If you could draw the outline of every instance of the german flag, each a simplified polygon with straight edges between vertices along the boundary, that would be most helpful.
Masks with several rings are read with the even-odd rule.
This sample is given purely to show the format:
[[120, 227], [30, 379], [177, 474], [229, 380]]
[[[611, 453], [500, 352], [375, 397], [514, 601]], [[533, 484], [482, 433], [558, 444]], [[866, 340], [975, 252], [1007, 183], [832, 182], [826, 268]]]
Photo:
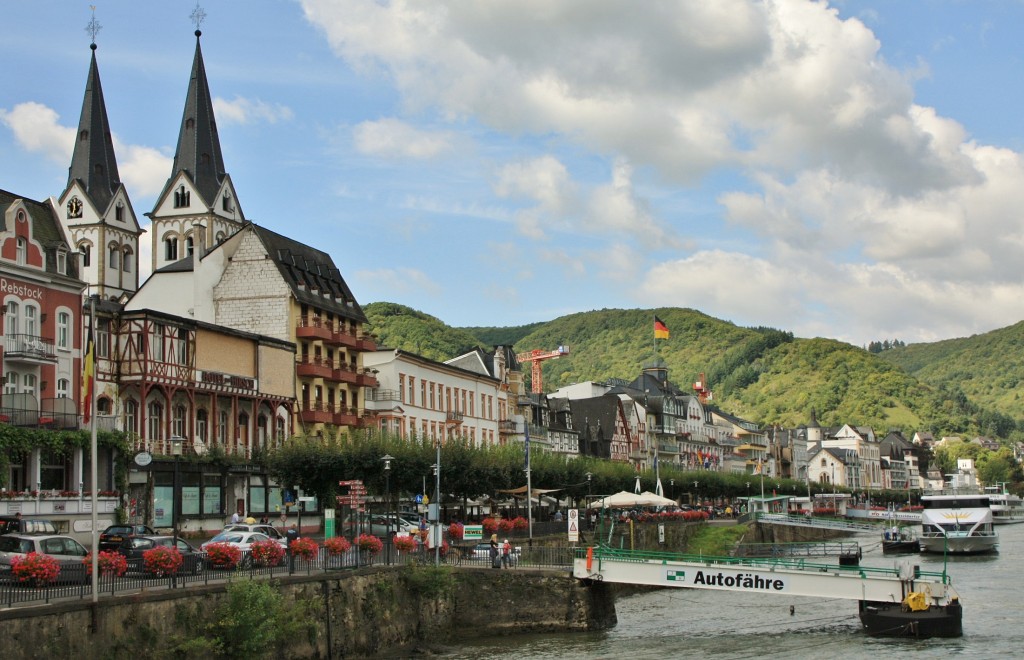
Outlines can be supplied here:
[[667, 339], [670, 335], [667, 325], [659, 318], [655, 315], [654, 320], [654, 334], [656, 339]]
[[83, 360], [82, 397], [82, 406], [84, 411], [83, 420], [86, 425], [90, 422], [92, 412], [94, 379], [95, 371], [95, 350], [93, 334], [91, 325], [90, 325], [85, 356]]

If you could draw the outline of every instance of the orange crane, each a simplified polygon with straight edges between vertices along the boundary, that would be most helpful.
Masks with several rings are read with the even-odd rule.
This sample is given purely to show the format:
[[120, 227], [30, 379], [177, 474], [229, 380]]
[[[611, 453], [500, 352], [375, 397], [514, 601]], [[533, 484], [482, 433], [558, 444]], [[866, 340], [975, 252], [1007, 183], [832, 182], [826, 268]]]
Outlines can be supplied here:
[[516, 358], [519, 363], [532, 363], [531, 381], [533, 393], [543, 393], [541, 363], [546, 360], [551, 359], [555, 359], [569, 354], [569, 348], [564, 346], [560, 346], [555, 350], [549, 350], [537, 349], [517, 354]]

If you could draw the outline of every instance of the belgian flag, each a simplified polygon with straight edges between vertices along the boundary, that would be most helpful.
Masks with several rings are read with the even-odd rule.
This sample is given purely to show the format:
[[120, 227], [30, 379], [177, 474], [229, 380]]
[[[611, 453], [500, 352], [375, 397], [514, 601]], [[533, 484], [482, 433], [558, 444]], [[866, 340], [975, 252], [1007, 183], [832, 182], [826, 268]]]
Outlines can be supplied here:
[[92, 414], [93, 394], [95, 370], [95, 349], [92, 328], [90, 324], [85, 355], [83, 361], [82, 396], [83, 420], [85, 424], [89, 424]]
[[669, 338], [670, 334], [668, 327], [661, 319], [656, 316], [654, 318], [654, 335], [656, 339], [665, 339]]

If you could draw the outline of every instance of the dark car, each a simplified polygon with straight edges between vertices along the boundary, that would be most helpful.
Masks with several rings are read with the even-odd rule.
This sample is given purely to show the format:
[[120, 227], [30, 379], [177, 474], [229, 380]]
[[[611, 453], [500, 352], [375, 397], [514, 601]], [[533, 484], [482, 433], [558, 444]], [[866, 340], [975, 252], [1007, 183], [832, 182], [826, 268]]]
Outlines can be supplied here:
[[106, 528], [99, 536], [99, 545], [100, 551], [113, 550], [117, 550], [124, 540], [136, 536], [156, 536], [155, 531], [146, 525], [138, 524], [133, 525], [113, 525]]
[[25, 518], [14, 515], [2, 515], [0, 518], [0, 535], [14, 533], [43, 534], [59, 534], [56, 525], [50, 520], [30, 518]]
[[159, 547], [177, 547], [182, 556], [183, 560], [181, 572], [201, 573], [205, 564], [205, 554], [181, 538], [177, 538], [176, 546], [174, 536], [133, 536], [123, 540], [117, 550], [121, 554], [127, 558], [131, 568], [137, 568], [141, 570], [143, 566], [143, 556], [146, 551]]

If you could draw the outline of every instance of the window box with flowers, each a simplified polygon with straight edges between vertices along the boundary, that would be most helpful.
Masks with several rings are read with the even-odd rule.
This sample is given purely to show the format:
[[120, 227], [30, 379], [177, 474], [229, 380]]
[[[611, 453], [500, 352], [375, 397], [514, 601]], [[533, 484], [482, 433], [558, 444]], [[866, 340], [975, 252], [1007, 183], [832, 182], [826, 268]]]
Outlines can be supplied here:
[[[115, 551], [100, 551], [97, 562], [101, 577], [119, 577], [124, 575], [127, 571], [127, 558]], [[89, 576], [92, 576], [93, 556], [91, 551], [83, 561]]]
[[253, 543], [250, 548], [253, 561], [257, 566], [268, 567], [273, 567], [281, 564], [285, 555], [285, 550], [280, 544], [273, 540], [267, 540]]
[[158, 577], [164, 577], [176, 574], [183, 564], [183, 557], [177, 548], [168, 546], [159, 546], [143, 552], [143, 565], [145, 573], [154, 575]]
[[512, 531], [513, 527], [513, 522], [511, 519], [503, 518], [498, 523], [498, 528], [502, 534], [506, 534]]
[[307, 538], [300, 538], [293, 541], [290, 545], [291, 552], [297, 557], [309, 561], [315, 560], [319, 553], [319, 546], [313, 539]]
[[23, 556], [15, 556], [11, 561], [12, 572], [19, 582], [37, 587], [46, 586], [56, 581], [60, 571], [59, 561], [50, 555], [31, 552]]
[[204, 547], [211, 566], [218, 569], [232, 569], [236, 567], [241, 560], [241, 550], [234, 545], [227, 543], [212, 543]]

